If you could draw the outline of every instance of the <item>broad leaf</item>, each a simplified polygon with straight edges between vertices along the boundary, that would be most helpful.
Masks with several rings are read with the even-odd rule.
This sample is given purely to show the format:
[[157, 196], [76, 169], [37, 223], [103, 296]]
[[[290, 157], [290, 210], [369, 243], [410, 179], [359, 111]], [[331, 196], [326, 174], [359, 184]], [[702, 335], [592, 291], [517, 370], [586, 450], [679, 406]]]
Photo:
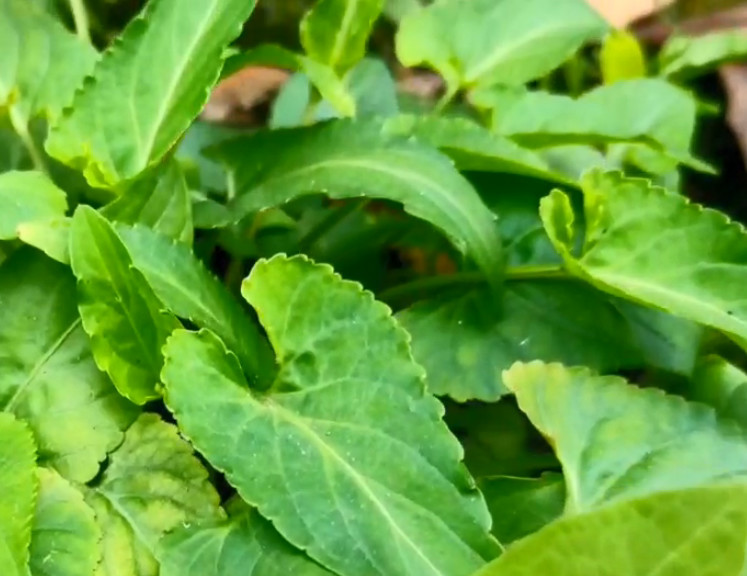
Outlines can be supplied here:
[[637, 142], [648, 146], [694, 168], [707, 169], [703, 163], [692, 156], [689, 150], [695, 127], [697, 104], [688, 93], [660, 79], [637, 79], [618, 82], [591, 90], [577, 99], [543, 92], [529, 92], [514, 101], [512, 106], [494, 111], [494, 128], [498, 133], [512, 138], [520, 144], [531, 147], [544, 147], [565, 144], [600, 144], [616, 142]]
[[65, 29], [62, 24], [38, 6], [38, 2], [31, 2], [27, 0], [0, 0], [0, 54], [4, 55], [0, 61], [0, 107], [7, 106], [15, 127], [24, 130], [32, 117], [42, 114], [54, 120], [73, 97], [74, 91], [93, 68], [98, 56], [94, 48]]
[[335, 121], [313, 127], [262, 132], [221, 144], [212, 151], [234, 172], [238, 197], [233, 207], [234, 218], [238, 219], [247, 214], [283, 203], [306, 194], [324, 192], [332, 198], [369, 197], [386, 199], [402, 203], [407, 212], [432, 224], [444, 232], [459, 250], [469, 255], [491, 280], [499, 278], [503, 268], [500, 240], [494, 216], [465, 179], [453, 167], [450, 161], [435, 151], [418, 143], [388, 136], [379, 122]]
[[162, 364], [161, 348], [169, 333], [180, 324], [173, 316], [161, 310], [161, 303], [139, 270], [133, 267], [130, 255], [110, 223], [90, 207], [80, 206], [73, 217], [70, 240], [71, 267], [78, 281], [78, 305], [84, 329], [90, 337], [93, 354], [99, 368], [108, 374], [121, 394], [139, 405], [158, 397], [156, 389]]
[[719, 357], [711, 355], [701, 359], [696, 368], [692, 378], [692, 382], [688, 393], [690, 398], [713, 406], [721, 416], [737, 421], [743, 428], [747, 429], [747, 374], [743, 370]]
[[296, 72], [303, 72], [315, 86], [323, 98], [327, 101], [343, 116], [354, 116], [356, 112], [356, 105], [353, 96], [343, 82], [331, 67], [305, 56], [298, 54], [277, 45], [271, 44], [260, 46], [245, 52], [237, 54], [227, 59], [223, 72], [224, 78], [248, 66], [272, 66]]
[[47, 220], [63, 216], [67, 209], [67, 201], [65, 193], [56, 186], [47, 176], [40, 172], [11, 171], [0, 174], [0, 240], [6, 240], [18, 238], [18, 227], [22, 224], [31, 222]]
[[87, 501], [93, 508], [103, 536], [102, 544], [103, 556], [95, 576], [158, 576], [158, 564], [154, 556], [161, 537], [179, 527], [199, 522], [222, 520], [224, 514], [219, 507], [219, 497], [207, 479], [207, 473], [173, 425], [166, 424], [153, 414], [143, 414], [127, 432], [122, 446], [112, 455], [110, 463], [100, 483], [87, 493]]
[[143, 226], [118, 226], [118, 232], [131, 256], [134, 266], [141, 272], [165, 307], [178, 317], [185, 318], [201, 328], [208, 328], [220, 336], [232, 352], [238, 356], [247, 375], [261, 386], [268, 385], [275, 374], [275, 360], [268, 342], [261, 333], [256, 321], [248, 316], [233, 296], [219, 280], [209, 272], [186, 246], [175, 243]]
[[0, 266], [0, 359], [0, 410], [13, 413], [27, 422], [34, 434], [41, 463], [53, 467], [65, 477], [80, 483], [90, 481], [98, 472], [100, 462], [122, 441], [122, 432], [136, 416], [135, 407], [121, 397], [106, 376], [98, 370], [92, 356], [90, 342], [82, 327], [76, 304], [76, 283], [68, 268], [50, 260], [35, 250], [25, 248], [18, 251]]
[[164, 166], [136, 181], [124, 191], [122, 195], [100, 211], [107, 219], [129, 224], [140, 223], [178, 240], [191, 245], [193, 236], [192, 209], [192, 199], [183, 173], [177, 161], [170, 160]]
[[565, 503], [565, 486], [562, 475], [557, 474], [546, 474], [539, 478], [525, 478], [502, 476], [489, 477], [480, 479], [478, 483], [486, 499], [494, 520], [492, 530], [493, 534], [504, 544], [508, 544], [535, 532], [562, 515]]
[[22, 422], [17, 420], [11, 414], [0, 413], [0, 565], [3, 569], [4, 576], [27, 576], [32, 518], [34, 513], [38, 484], [35, 468], [35, 460], [36, 452], [31, 432]]
[[101, 532], [96, 522], [93, 510], [86, 504], [80, 491], [56, 473], [46, 468], [37, 468], [40, 486], [33, 526], [30, 553], [30, 567], [32, 576], [92, 576], [101, 556], [100, 540]]
[[591, 172], [583, 181], [586, 238], [582, 251], [577, 255], [569, 238], [575, 234], [575, 223], [568, 197], [557, 189], [542, 201], [540, 212], [547, 231], [570, 272], [609, 292], [663, 309], [675, 315], [693, 320], [741, 338], [747, 338], [747, 302], [744, 298], [744, 286], [747, 281], [747, 236], [741, 226], [731, 222], [722, 213], [691, 204], [683, 197], [649, 185], [646, 180], [623, 177], [617, 173]]
[[272, 391], [259, 397], [247, 389], [237, 360], [211, 332], [175, 331], [167, 345], [163, 378], [166, 385], [166, 401], [186, 435], [217, 469], [223, 471], [245, 501], [257, 507], [289, 541], [334, 572], [367, 575], [467, 575], [497, 553], [496, 543], [487, 535], [490, 520], [482, 498], [460, 463], [461, 448], [440, 419], [444, 408], [424, 391], [422, 369], [411, 358], [405, 332], [392, 320], [389, 310], [355, 284], [341, 281], [328, 266], [314, 265], [303, 257], [257, 262], [241, 291], [258, 312], [282, 365]]
[[601, 38], [608, 28], [607, 23], [582, 0], [441, 0], [422, 10], [413, 12], [402, 20], [396, 39], [397, 56], [403, 64], [410, 67], [427, 64], [442, 74], [452, 92], [461, 87], [475, 88], [499, 84], [506, 85], [520, 85], [543, 76], [560, 65], [587, 41]]
[[688, 79], [716, 68], [724, 63], [741, 60], [747, 57], [747, 34], [744, 29], [738, 29], [720, 31], [697, 37], [673, 36], [666, 42], [659, 55], [660, 74], [680, 80]]
[[356, 103], [356, 114], [357, 118], [374, 117], [387, 117], [396, 115], [399, 110], [397, 95], [398, 89], [396, 81], [386, 63], [382, 59], [368, 57], [363, 59], [351, 70], [345, 75], [345, 82]]
[[253, 511], [242, 513], [223, 522], [178, 529], [164, 538], [159, 546], [160, 576], [332, 576], [332, 573], [321, 567], [285, 541], [268, 521]]
[[319, 0], [316, 4], [304, 17], [301, 23], [301, 42], [308, 56], [337, 70], [344, 71], [356, 64], [364, 55], [369, 34], [383, 7], [384, 0]]
[[91, 185], [106, 187], [135, 176], [164, 156], [199, 113], [208, 99], [209, 89], [218, 79], [222, 64], [222, 51], [240, 33], [242, 24], [254, 9], [255, 0], [204, 0], [185, 10], [181, 0], [158, 0], [148, 3], [142, 14], [129, 24], [119, 40], [106, 51], [96, 67], [93, 75], [76, 95], [72, 105], [52, 128], [46, 146], [50, 155], [71, 166], [81, 169]]
[[698, 486], [732, 477], [747, 477], [747, 433], [731, 422], [719, 420], [712, 408], [663, 393], [659, 390], [638, 388], [615, 376], [597, 376], [585, 368], [567, 368], [561, 365], [534, 362], [527, 364], [516, 364], [504, 374], [504, 382], [516, 395], [519, 405], [539, 431], [549, 440], [562, 464], [568, 492], [566, 511], [575, 513], [588, 511], [604, 504], [650, 494]]
[[54, 260], [64, 264], [69, 264], [70, 260], [69, 242], [70, 236], [71, 217], [59, 217], [48, 220], [36, 220], [20, 224], [17, 228], [18, 239], [25, 243], [38, 249]]
[[641, 353], [624, 318], [606, 296], [575, 281], [543, 279], [536, 281], [509, 282], [499, 302], [488, 289], [479, 289], [464, 293], [448, 295], [420, 303], [398, 314], [398, 318], [412, 336], [412, 345], [415, 358], [427, 369], [429, 390], [438, 395], [448, 395], [458, 401], [474, 399], [494, 401], [507, 392], [502, 381], [502, 372], [518, 360], [544, 360], [587, 365], [599, 370], [610, 371], [642, 364]]
[[745, 540], [747, 536], [747, 488], [743, 485], [723, 485], [675, 491], [623, 503], [589, 514], [562, 519], [514, 545], [500, 558], [474, 576], [515, 576], [542, 575], [565, 576], [709, 576], [742, 576], [745, 563]]

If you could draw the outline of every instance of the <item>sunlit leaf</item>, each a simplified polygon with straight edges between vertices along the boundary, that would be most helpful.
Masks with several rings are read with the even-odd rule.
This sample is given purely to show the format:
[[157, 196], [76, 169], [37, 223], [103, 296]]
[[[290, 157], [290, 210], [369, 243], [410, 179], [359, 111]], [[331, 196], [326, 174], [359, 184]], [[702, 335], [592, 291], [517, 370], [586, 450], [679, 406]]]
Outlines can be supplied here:
[[19, 226], [23, 224], [44, 221], [63, 216], [67, 209], [67, 201], [66, 194], [55, 185], [47, 176], [40, 172], [12, 171], [0, 174], [0, 240], [17, 239]]

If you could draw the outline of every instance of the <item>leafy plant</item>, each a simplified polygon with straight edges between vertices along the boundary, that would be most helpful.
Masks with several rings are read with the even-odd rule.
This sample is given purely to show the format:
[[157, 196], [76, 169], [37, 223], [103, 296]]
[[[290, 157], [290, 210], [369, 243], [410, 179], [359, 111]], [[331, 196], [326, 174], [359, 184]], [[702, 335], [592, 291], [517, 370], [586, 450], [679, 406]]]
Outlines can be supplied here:
[[[90, 44], [89, 14], [78, 0], [67, 11], [25, 0], [0, 0], [0, 98], [3, 171], [0, 175], [0, 573], [12, 576], [408, 576], [611, 575], [741, 576], [747, 569], [747, 308], [747, 231], [724, 213], [690, 202], [680, 176], [690, 170], [715, 171], [690, 150], [701, 107], [685, 81], [717, 63], [744, 57], [744, 39], [735, 35], [671, 40], [653, 65], [633, 35], [611, 30], [582, 0], [317, 1], [299, 22], [299, 47], [237, 41], [256, 3], [243, 0], [206, 0], [188, 8], [176, 0], [152, 0], [101, 53]], [[247, 128], [217, 127], [198, 118], [215, 84], [249, 66], [277, 66], [290, 72], [265, 121]], [[432, 67], [446, 83], [441, 96], [415, 104], [394, 79], [395, 55], [373, 48], [382, 14], [398, 23], [393, 43], [400, 64]]]

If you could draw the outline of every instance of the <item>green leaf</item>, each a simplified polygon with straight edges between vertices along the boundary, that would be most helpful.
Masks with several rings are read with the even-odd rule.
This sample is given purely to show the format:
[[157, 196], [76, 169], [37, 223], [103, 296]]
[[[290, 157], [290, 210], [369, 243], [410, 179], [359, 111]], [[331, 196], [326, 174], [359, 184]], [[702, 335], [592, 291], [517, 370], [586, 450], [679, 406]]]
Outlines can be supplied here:
[[688, 390], [690, 399], [712, 405], [721, 416], [732, 419], [739, 423], [743, 428], [747, 429], [747, 375], [744, 371], [720, 357], [710, 354], [699, 362], [694, 372], [690, 389]]
[[565, 502], [565, 485], [561, 474], [546, 474], [539, 478], [524, 478], [501, 476], [483, 478], [479, 480], [479, 485], [486, 499], [494, 520], [492, 532], [502, 543], [508, 544], [520, 539], [540, 529], [562, 515]]
[[95, 360], [100, 369], [108, 374], [120, 393], [137, 404], [142, 404], [159, 396], [156, 389], [163, 361], [161, 349], [169, 333], [180, 325], [176, 318], [161, 309], [161, 303], [139, 270], [133, 267], [131, 258], [113, 226], [103, 217], [90, 207], [80, 205], [73, 216], [70, 240], [71, 267], [78, 281], [78, 304], [83, 326], [91, 339], [91, 346]]
[[282, 86], [272, 104], [271, 115], [267, 125], [272, 129], [299, 126], [304, 123], [306, 113], [311, 101], [311, 85], [307, 76], [302, 73], [294, 73]]
[[29, 565], [33, 576], [89, 576], [93, 575], [101, 556], [100, 542], [101, 532], [96, 522], [93, 510], [85, 503], [82, 493], [66, 480], [53, 471], [45, 468], [37, 468], [40, 487], [33, 526]]
[[547, 231], [570, 272], [611, 293], [665, 310], [671, 313], [721, 330], [733, 336], [747, 339], [747, 307], [743, 287], [747, 281], [747, 236], [741, 226], [732, 222], [722, 213], [691, 204], [682, 196], [651, 186], [646, 180], [624, 177], [618, 173], [590, 172], [583, 181], [586, 238], [583, 249], [577, 256], [566, 237], [576, 227], [567, 196], [557, 189], [541, 201], [540, 213]]
[[500, 134], [507, 136], [528, 147], [544, 147], [565, 144], [603, 144], [617, 142], [638, 142], [696, 169], [708, 170], [706, 165], [692, 156], [689, 152], [696, 121], [697, 103], [688, 93], [661, 79], [637, 79], [621, 81], [594, 89], [577, 99], [543, 92], [528, 92], [507, 109], [497, 110], [494, 119], [494, 129]]
[[158, 564], [154, 556], [160, 539], [167, 533], [182, 526], [205, 521], [219, 521], [225, 516], [219, 506], [219, 496], [207, 479], [207, 473], [192, 452], [191, 448], [180, 436], [176, 427], [165, 423], [155, 414], [143, 414], [126, 433], [124, 442], [118, 450], [112, 454], [110, 463], [100, 483], [87, 493], [87, 501], [93, 508], [103, 535], [102, 545], [103, 557], [95, 576], [158, 576]]
[[507, 392], [503, 384], [502, 372], [518, 360], [543, 360], [586, 365], [599, 370], [612, 371], [642, 364], [641, 354], [623, 317], [604, 294], [575, 281], [544, 279], [536, 281], [513, 281], [507, 284], [499, 301], [487, 288], [449, 295], [419, 303], [399, 313], [397, 318], [412, 336], [412, 347], [416, 360], [427, 369], [429, 390], [438, 395], [447, 395], [458, 401], [470, 400], [495, 401]]
[[31, 540], [31, 526], [37, 494], [38, 484], [35, 468], [36, 451], [31, 433], [24, 423], [15, 419], [13, 415], [0, 412], [0, 565], [3, 569], [4, 576], [28, 576], [29, 545]]
[[615, 30], [606, 37], [599, 56], [603, 79], [605, 84], [612, 84], [619, 81], [640, 78], [644, 78], [647, 74], [645, 56], [641, 46], [635, 35], [625, 30]]
[[747, 57], [747, 35], [744, 30], [738, 29], [715, 32], [696, 37], [676, 36], [670, 37], [663, 47], [659, 55], [660, 74], [680, 81], [689, 79], [714, 69], [727, 62], [742, 60]]
[[606, 22], [584, 2], [579, 0], [472, 0], [468, 3], [461, 0], [441, 0], [422, 10], [412, 12], [402, 20], [396, 38], [397, 57], [405, 66], [412, 67], [427, 64], [439, 72], [445, 79], [450, 89], [485, 87], [498, 84], [507, 85], [520, 85], [543, 76], [557, 67], [570, 57], [587, 41], [600, 39], [608, 29]]
[[40, 172], [24, 171], [13, 171], [0, 174], [0, 240], [10, 240], [18, 237], [18, 228], [21, 224], [63, 216], [67, 209], [67, 201], [66, 194], [55, 185], [47, 176]]
[[742, 576], [745, 563], [745, 540], [747, 536], [747, 488], [743, 485], [722, 485], [675, 491], [627, 502], [588, 514], [559, 520], [514, 545], [499, 559], [478, 572], [473, 576], [523, 576], [543, 574], [557, 576], [692, 576]]
[[712, 408], [696, 403], [689, 403], [680, 397], [665, 395], [661, 390], [638, 388], [615, 376], [598, 376], [585, 368], [567, 368], [561, 365], [533, 362], [526, 364], [517, 364], [504, 373], [504, 382], [516, 395], [519, 405], [539, 431], [549, 440], [562, 464], [568, 492], [566, 513], [585, 512], [608, 503], [656, 493], [693, 487], [747, 474], [747, 434], [731, 422], [719, 420]]
[[105, 187], [130, 179], [161, 159], [199, 113], [209, 97], [209, 90], [218, 79], [222, 64], [222, 52], [240, 32], [242, 24], [254, 9], [255, 0], [205, 0], [185, 11], [182, 0], [159, 0], [147, 4], [142, 14], [129, 24], [118, 41], [106, 51], [96, 67], [93, 75], [76, 95], [72, 105], [52, 128], [46, 146], [49, 154], [66, 164], [82, 170], [91, 185]]
[[412, 361], [405, 332], [392, 320], [389, 310], [356, 284], [342, 281], [328, 266], [313, 264], [303, 257], [277, 257], [256, 264], [241, 290], [257, 311], [282, 364], [275, 385], [266, 395], [257, 396], [247, 389], [237, 361], [211, 332], [175, 331], [167, 345], [163, 378], [166, 385], [166, 401], [186, 435], [217, 469], [222, 470], [246, 502], [256, 506], [291, 543], [334, 572], [367, 575], [467, 575], [497, 553], [496, 543], [488, 537], [489, 515], [474, 482], [460, 465], [461, 448], [442, 421], [443, 406], [424, 391], [422, 369]]
[[42, 251], [53, 260], [68, 265], [70, 261], [69, 246], [71, 218], [67, 217], [61, 217], [48, 220], [36, 220], [20, 224], [16, 229], [19, 240]]
[[136, 181], [124, 191], [122, 195], [100, 211], [107, 219], [128, 224], [141, 223], [177, 240], [191, 244], [193, 239], [192, 202], [184, 175], [177, 161], [170, 160], [156, 170], [154, 174], [149, 174]]
[[228, 58], [223, 70], [223, 79], [248, 66], [273, 66], [295, 72], [303, 72], [315, 86], [322, 97], [332, 105], [342, 116], [354, 116], [356, 112], [356, 105], [353, 96], [343, 82], [331, 67], [305, 56], [298, 54], [277, 45], [270, 44], [259, 46], [248, 51], [237, 54]]
[[9, 107], [9, 113], [14, 125], [26, 127], [30, 119], [40, 114], [54, 120], [70, 102], [76, 89], [93, 68], [98, 56], [94, 48], [65, 29], [62, 24], [39, 7], [38, 3], [25, 0], [1, 0], [0, 5], [0, 53], [3, 57], [0, 61], [0, 107]]
[[275, 359], [269, 344], [260, 331], [257, 322], [249, 316], [224, 285], [209, 272], [187, 247], [142, 226], [117, 226], [117, 230], [132, 259], [133, 264], [143, 275], [163, 305], [175, 315], [188, 320], [198, 326], [210, 329], [217, 334], [238, 357], [247, 375], [260, 386], [269, 385], [275, 374]]
[[397, 83], [388, 67], [383, 60], [376, 58], [365, 58], [345, 75], [345, 82], [356, 103], [356, 114], [357, 118], [374, 117], [387, 117], [396, 115], [399, 110], [399, 104], [397, 98]]
[[252, 510], [223, 522], [178, 529], [164, 538], [161, 542], [159, 556], [161, 563], [160, 576], [333, 576], [330, 572], [321, 567], [285, 541], [268, 521]]
[[247, 214], [283, 203], [303, 195], [324, 192], [332, 198], [369, 197], [386, 199], [402, 203], [407, 212], [432, 224], [443, 231], [460, 251], [469, 255], [491, 280], [497, 281], [503, 271], [503, 260], [495, 218], [466, 180], [456, 171], [450, 161], [435, 151], [418, 143], [388, 136], [379, 122], [334, 121], [313, 127], [262, 132], [221, 144], [212, 151], [234, 172], [238, 197], [233, 206], [233, 215], [237, 220]]
[[355, 65], [365, 54], [367, 41], [375, 22], [382, 11], [384, 0], [318, 0], [316, 4], [303, 18], [300, 26], [301, 42], [307, 54], [313, 59], [323, 63], [338, 71], [345, 71]]
[[0, 266], [0, 365], [0, 408], [26, 421], [34, 434], [39, 453], [40, 463], [53, 467], [65, 477], [77, 482], [88, 482], [98, 473], [100, 462], [122, 441], [122, 432], [136, 416], [136, 408], [120, 396], [105, 375], [99, 372], [93, 359], [89, 340], [82, 327], [76, 304], [76, 283], [68, 268], [50, 260], [35, 250], [26, 248], [17, 251]]

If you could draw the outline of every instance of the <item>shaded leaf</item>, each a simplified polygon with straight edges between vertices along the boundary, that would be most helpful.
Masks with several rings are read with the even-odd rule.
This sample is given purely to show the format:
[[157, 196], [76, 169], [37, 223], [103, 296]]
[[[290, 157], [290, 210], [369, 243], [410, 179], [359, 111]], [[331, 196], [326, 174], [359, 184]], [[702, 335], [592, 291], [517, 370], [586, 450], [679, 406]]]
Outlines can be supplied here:
[[242, 288], [243, 294], [257, 310], [282, 365], [270, 393], [258, 397], [247, 389], [236, 359], [211, 332], [176, 331], [167, 344], [164, 374], [166, 401], [183, 430], [215, 467], [224, 472], [246, 502], [256, 506], [292, 544], [335, 572], [368, 575], [466, 575], [497, 553], [496, 543], [488, 537], [489, 515], [472, 479], [459, 464], [462, 449], [441, 421], [442, 405], [424, 392], [421, 368], [411, 360], [406, 333], [391, 319], [389, 310], [355, 284], [341, 281], [328, 266], [312, 264], [303, 257], [279, 257], [257, 263]]
[[16, 251], [0, 268], [0, 374], [0, 409], [12, 413], [26, 421], [34, 434], [41, 463], [54, 468], [66, 478], [82, 483], [91, 480], [98, 472], [100, 462], [122, 441], [122, 432], [137, 415], [136, 408], [120, 396], [105, 375], [99, 372], [93, 359], [89, 340], [82, 327], [76, 304], [76, 289], [75, 280], [68, 268], [54, 262], [35, 250], [26, 248]]
[[584, 2], [577, 0], [470, 0], [441, 0], [421, 10], [412, 12], [402, 20], [396, 38], [397, 56], [404, 65], [411, 67], [427, 64], [442, 74], [452, 92], [461, 87], [475, 88], [496, 85], [520, 85], [543, 76], [557, 67], [570, 57], [587, 41], [601, 38], [608, 28], [606, 22]]
[[13, 171], [0, 174], [0, 240], [6, 240], [18, 238], [18, 227], [22, 224], [31, 222], [47, 220], [63, 216], [67, 209], [67, 201], [66, 194], [55, 185], [47, 176], [40, 172], [28, 171]]
[[704, 576], [741, 576], [745, 560], [745, 539], [747, 535], [747, 488], [743, 485], [726, 485], [675, 491], [621, 503], [592, 513], [559, 520], [514, 545], [500, 558], [475, 574], [475, 576], [524, 576], [546, 574], [556, 576]]
[[132, 259], [133, 264], [143, 275], [163, 305], [175, 315], [188, 320], [198, 326], [208, 328], [216, 333], [239, 358], [246, 373], [253, 382], [261, 386], [268, 385], [275, 373], [275, 360], [268, 342], [259, 329], [257, 322], [250, 317], [224, 285], [210, 272], [202, 264], [186, 246], [176, 243], [149, 229], [141, 226], [118, 226], [117, 230]]
[[180, 324], [173, 316], [161, 310], [161, 303], [139, 270], [133, 267], [131, 258], [113, 226], [102, 216], [88, 206], [79, 206], [72, 219], [70, 246], [71, 267], [78, 281], [78, 304], [83, 326], [90, 338], [94, 359], [101, 370], [108, 373], [120, 393], [139, 405], [158, 397], [156, 389], [163, 360], [161, 349], [169, 333]]
[[519, 405], [539, 431], [549, 440], [562, 464], [568, 492], [566, 513], [585, 512], [608, 503], [646, 495], [699, 486], [733, 477], [747, 477], [747, 434], [731, 422], [719, 420], [712, 408], [668, 395], [657, 389], [638, 388], [615, 376], [598, 376], [585, 368], [567, 368], [561, 365], [534, 362], [527, 364], [516, 364], [504, 374], [504, 382], [516, 395]]
[[479, 479], [479, 486], [485, 497], [493, 518], [492, 532], [503, 544], [509, 544], [535, 532], [562, 515], [565, 502], [565, 485], [561, 474], [546, 474], [539, 478], [526, 478], [498, 476]]
[[48, 220], [36, 220], [20, 224], [16, 229], [19, 240], [42, 251], [52, 259], [64, 264], [69, 264], [70, 258], [69, 248], [70, 230], [72, 219], [68, 217], [61, 217]]
[[577, 256], [567, 238], [576, 227], [568, 198], [557, 189], [541, 202], [540, 212], [547, 231], [570, 272], [611, 293], [656, 307], [742, 338], [747, 338], [747, 302], [744, 298], [743, 287], [747, 281], [747, 236], [741, 226], [728, 220], [722, 213], [691, 204], [682, 196], [651, 186], [645, 179], [625, 178], [618, 173], [591, 172], [583, 180], [586, 237], [582, 251]]
[[33, 527], [30, 554], [30, 567], [32, 576], [92, 576], [101, 556], [100, 542], [101, 532], [96, 522], [93, 510], [85, 503], [82, 493], [70, 483], [53, 471], [45, 468], [37, 468], [40, 486]]
[[298, 126], [304, 123], [305, 116], [311, 100], [311, 85], [307, 75], [301, 73], [294, 73], [282, 87], [272, 104], [271, 116], [267, 124], [271, 129]]
[[203, 521], [220, 521], [225, 515], [219, 507], [219, 497], [207, 479], [207, 473], [192, 452], [191, 447], [181, 438], [175, 426], [164, 423], [156, 414], [143, 414], [126, 433], [124, 443], [112, 454], [110, 463], [100, 483], [87, 493], [86, 500], [93, 508], [103, 535], [102, 546], [102, 560], [95, 576], [158, 576], [158, 564], [154, 556], [160, 539], [167, 533], [179, 527]]
[[379, 122], [334, 121], [314, 127], [261, 132], [221, 144], [211, 152], [227, 164], [234, 174], [238, 197], [233, 206], [233, 215], [236, 220], [247, 214], [282, 204], [297, 197], [313, 193], [324, 192], [332, 198], [369, 197], [387, 199], [402, 203], [407, 212], [432, 224], [443, 231], [459, 250], [469, 255], [485, 272], [490, 279], [498, 279], [502, 273], [503, 261], [495, 218], [466, 180], [456, 171], [447, 159], [435, 151], [418, 143], [391, 137], [383, 133]]
[[60, 120], [52, 126], [46, 147], [49, 154], [64, 163], [82, 170], [91, 185], [105, 187], [130, 179], [163, 157], [198, 114], [208, 99], [208, 90], [218, 79], [222, 63], [221, 55], [226, 46], [240, 33], [242, 24], [254, 9], [255, 0], [205, 0], [185, 11], [180, 0], [160, 0], [147, 4], [141, 15], [131, 21], [119, 39], [104, 54], [96, 67], [92, 78], [88, 79]]
[[356, 103], [356, 114], [357, 118], [372, 117], [385, 117], [397, 115], [399, 108], [397, 96], [397, 84], [391, 72], [383, 60], [375, 58], [364, 58], [351, 70], [345, 75], [345, 82]]
[[714, 69], [725, 63], [747, 59], [747, 31], [741, 28], [710, 33], [699, 37], [674, 36], [670, 37], [663, 47], [659, 55], [660, 74], [680, 80], [686, 80]]
[[303, 18], [300, 26], [301, 42], [308, 56], [337, 70], [344, 71], [352, 67], [364, 56], [368, 39], [374, 24], [383, 8], [384, 0], [318, 0], [314, 6]]
[[713, 355], [702, 358], [696, 367], [688, 393], [690, 398], [713, 406], [721, 416], [732, 419], [739, 423], [743, 428], [747, 429], [747, 375], [744, 371], [720, 357]]
[[28, 576], [29, 545], [31, 538], [31, 528], [38, 488], [38, 479], [36, 475], [35, 464], [36, 451], [31, 433], [24, 423], [15, 419], [13, 415], [0, 412], [0, 565], [7, 576]]

